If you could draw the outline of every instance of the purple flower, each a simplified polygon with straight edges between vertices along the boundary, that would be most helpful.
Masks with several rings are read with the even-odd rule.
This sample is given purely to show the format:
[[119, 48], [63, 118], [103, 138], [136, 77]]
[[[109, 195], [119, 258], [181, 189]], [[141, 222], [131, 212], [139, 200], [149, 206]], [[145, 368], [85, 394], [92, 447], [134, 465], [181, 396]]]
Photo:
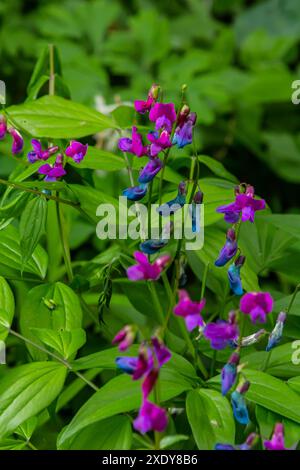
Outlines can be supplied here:
[[144, 375], [152, 370], [154, 365], [153, 358], [151, 352], [151, 350], [147, 349], [144, 344], [142, 344], [139, 350], [138, 360], [137, 361], [136, 368], [133, 374], [133, 380], [137, 380], [144, 376]]
[[24, 141], [22, 136], [16, 129], [12, 128], [11, 127], [8, 131], [12, 137], [13, 138], [12, 151], [13, 154], [17, 154], [23, 151]]
[[155, 353], [158, 364], [161, 367], [163, 365], [171, 359], [171, 353], [168, 348], [164, 345], [165, 344], [156, 337], [152, 337], [152, 344], [154, 348]]
[[285, 447], [284, 438], [284, 427], [282, 423], [277, 423], [275, 426], [273, 434], [271, 440], [266, 440], [264, 441], [264, 445], [265, 449], [270, 450], [289, 450]]
[[69, 145], [66, 149], [65, 152], [66, 156], [72, 158], [75, 163], [80, 163], [85, 156], [87, 152], [88, 148], [88, 144], [84, 145], [78, 141], [74, 141], [72, 140]]
[[148, 260], [147, 256], [143, 253], [137, 251], [134, 253], [134, 257], [137, 262], [137, 264], [129, 267], [127, 270], [127, 275], [129, 279], [133, 281], [144, 280], [157, 280], [160, 276], [161, 273], [167, 264], [170, 260], [170, 255], [165, 255], [158, 258], [151, 264]]
[[138, 201], [140, 200], [146, 195], [147, 191], [147, 183], [141, 183], [139, 186], [131, 187], [125, 189], [122, 193], [125, 196], [130, 200], [134, 201]]
[[235, 341], [239, 336], [239, 332], [238, 327], [235, 320], [235, 315], [229, 315], [229, 321], [219, 320], [216, 322], [207, 324], [203, 332], [205, 337], [210, 340], [212, 348], [217, 350], [224, 349], [228, 345], [229, 345], [231, 341]]
[[148, 398], [149, 395], [153, 389], [157, 381], [159, 373], [159, 369], [157, 368], [152, 368], [147, 374], [142, 384], [142, 395], [144, 400]]
[[253, 292], [251, 293], [247, 293], [241, 298], [240, 305], [240, 310], [246, 314], [250, 314], [251, 320], [254, 323], [258, 322], [265, 323], [266, 321], [267, 314], [271, 312], [273, 307], [273, 300], [271, 295], [267, 292], [261, 292], [257, 293]]
[[150, 121], [155, 122], [155, 130], [164, 129], [170, 133], [172, 130], [173, 124], [176, 120], [177, 116], [176, 115], [175, 107], [173, 103], [156, 103], [150, 111], [149, 116]]
[[59, 178], [65, 175], [67, 173], [66, 172], [63, 166], [63, 159], [61, 154], [58, 154], [54, 165], [46, 164], [42, 165], [38, 170], [39, 174], [41, 174], [46, 175], [45, 180], [46, 181], [50, 182], [54, 182]]
[[247, 221], [254, 222], [254, 217], [256, 211], [265, 209], [266, 205], [265, 201], [263, 199], [261, 200], [254, 199], [254, 188], [247, 184], [244, 188], [245, 192], [243, 193], [240, 192], [240, 187], [236, 188], [235, 192], [236, 196], [235, 202], [230, 204], [218, 207], [216, 211], [220, 213], [224, 213], [224, 220], [229, 223], [236, 223], [239, 219], [241, 214], [241, 221]]
[[134, 105], [135, 109], [138, 113], [143, 114], [151, 109], [151, 108], [157, 99], [158, 97], [159, 89], [159, 85], [153, 84], [150, 89], [148, 93], [147, 99], [146, 101], [140, 100], [136, 100], [134, 101]]
[[227, 394], [227, 393], [235, 383], [237, 375], [237, 366], [239, 363], [240, 357], [238, 353], [234, 352], [230, 357], [227, 363], [223, 368], [221, 373], [222, 393], [223, 396]]
[[32, 143], [33, 150], [29, 152], [27, 156], [30, 163], [33, 163], [38, 160], [46, 160], [52, 155], [58, 151], [58, 146], [53, 146], [43, 151], [42, 149], [42, 145], [40, 141], [36, 139], [32, 139], [31, 143]]
[[158, 158], [154, 158], [149, 160], [149, 161], [146, 165], [141, 171], [139, 175], [138, 182], [141, 183], [148, 183], [153, 180], [157, 173], [161, 170], [162, 166], [162, 161]]
[[6, 118], [4, 116], [0, 116], [0, 140], [4, 139], [6, 135], [7, 131], [7, 127]]
[[148, 146], [144, 146], [142, 140], [142, 136], [137, 131], [137, 129], [134, 125], [132, 128], [132, 138], [123, 138], [119, 139], [118, 145], [120, 150], [124, 152], [129, 152], [136, 155], [137, 157], [141, 157], [145, 155], [148, 155], [149, 151]]
[[231, 403], [233, 408], [233, 412], [235, 417], [237, 421], [241, 424], [247, 425], [250, 422], [247, 408], [245, 400], [243, 395], [246, 393], [250, 386], [250, 383], [247, 381], [238, 386], [236, 390], [232, 393], [231, 398]]
[[185, 120], [183, 121], [182, 125], [178, 125], [178, 126], [175, 131], [172, 143], [177, 145], [178, 148], [182, 148], [186, 146], [187, 145], [192, 143], [193, 132], [193, 128], [196, 122], [197, 118], [197, 114], [193, 112], [188, 114]]
[[280, 343], [282, 337], [284, 325], [286, 318], [286, 313], [284, 312], [280, 312], [277, 318], [275, 326], [270, 335], [266, 349], [266, 351], [269, 351]]
[[245, 261], [245, 256], [240, 255], [235, 261], [228, 269], [228, 276], [230, 287], [234, 294], [239, 296], [243, 294], [243, 289], [240, 274], [240, 270], [243, 265]]
[[172, 146], [172, 143], [170, 139], [170, 135], [168, 131], [164, 130], [165, 131], [162, 131], [160, 135], [156, 132], [150, 132], [147, 136], [148, 140], [151, 142], [150, 149], [150, 156], [153, 157], [157, 156], [160, 152]]
[[227, 232], [226, 237], [226, 241], [219, 254], [219, 256], [215, 262], [215, 266], [221, 267], [223, 266], [236, 255], [237, 251], [237, 246], [236, 237], [234, 229], [230, 228]]
[[188, 331], [191, 331], [198, 326], [201, 327], [205, 324], [200, 313], [203, 309], [206, 302], [204, 298], [199, 302], [195, 302], [191, 300], [187, 291], [182, 289], [183, 290], [179, 290], [179, 301], [175, 307], [173, 311], [175, 315], [183, 317], [185, 321]]
[[124, 372], [131, 375], [133, 374], [137, 367], [138, 358], [136, 357], [129, 357], [126, 356], [122, 357], [117, 357], [115, 361], [118, 368], [122, 370]]
[[132, 345], [135, 338], [136, 331], [135, 330], [132, 325], [126, 325], [125, 327], [121, 329], [113, 339], [111, 344], [118, 344], [119, 350], [120, 351], [125, 351]]
[[147, 400], [143, 400], [142, 406], [141, 406], [138, 417], [135, 419], [133, 424], [134, 428], [143, 434], [149, 431], [154, 430], [152, 431], [162, 432], [166, 429], [168, 420], [166, 411], [158, 406], [152, 403]]

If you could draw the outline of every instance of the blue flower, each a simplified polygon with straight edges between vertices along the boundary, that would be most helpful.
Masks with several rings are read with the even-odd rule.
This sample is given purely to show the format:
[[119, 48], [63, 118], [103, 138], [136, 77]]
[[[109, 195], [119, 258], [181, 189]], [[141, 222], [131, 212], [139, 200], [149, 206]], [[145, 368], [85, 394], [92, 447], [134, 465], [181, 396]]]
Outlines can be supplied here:
[[136, 201], [140, 200], [146, 195], [147, 191], [147, 184], [141, 184], [138, 186], [132, 187], [126, 188], [128, 189], [123, 190], [122, 194], [128, 198], [129, 200]]
[[157, 212], [162, 216], [170, 216], [170, 215], [175, 213], [175, 212], [183, 207], [186, 201], [186, 186], [185, 182], [181, 182], [178, 187], [178, 193], [176, 197], [170, 201], [166, 203], [163, 204], [157, 208]]
[[239, 256], [233, 264], [229, 267], [228, 272], [228, 276], [230, 287], [234, 294], [239, 296], [243, 294], [243, 289], [240, 274], [240, 270], [243, 265], [245, 261], [245, 257], [243, 256]]
[[242, 383], [244, 384], [238, 386], [236, 390], [232, 393], [231, 398], [231, 403], [233, 408], [233, 412], [235, 417], [237, 421], [241, 424], [247, 425], [250, 422], [247, 408], [245, 400], [243, 395], [248, 389], [251, 383], [247, 382]]
[[269, 351], [280, 343], [282, 337], [284, 324], [286, 319], [286, 315], [284, 312], [280, 312], [277, 318], [276, 324], [269, 337], [268, 343], [265, 351]]
[[215, 262], [215, 266], [220, 267], [224, 266], [229, 261], [234, 257], [237, 252], [237, 245], [235, 233], [234, 229], [230, 228], [227, 232], [225, 245], [222, 248], [216, 261]]
[[124, 356], [122, 357], [117, 357], [115, 361], [118, 368], [122, 370], [124, 372], [129, 374], [133, 374], [135, 371], [137, 367], [138, 358], [136, 357], [130, 357]]
[[222, 393], [223, 396], [227, 394], [227, 393], [235, 383], [237, 375], [237, 366], [239, 362], [240, 357], [238, 353], [233, 353], [223, 368], [221, 373]]

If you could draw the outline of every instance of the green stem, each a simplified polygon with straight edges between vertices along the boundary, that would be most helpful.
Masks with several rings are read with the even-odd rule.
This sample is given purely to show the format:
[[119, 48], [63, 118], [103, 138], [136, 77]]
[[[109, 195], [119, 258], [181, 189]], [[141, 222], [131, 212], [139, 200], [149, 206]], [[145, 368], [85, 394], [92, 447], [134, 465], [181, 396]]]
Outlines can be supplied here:
[[292, 306], [298, 293], [300, 289], [300, 284], [298, 284], [295, 289], [293, 293], [292, 297], [288, 306], [286, 310], [287, 315], [289, 313]]
[[49, 81], [49, 95], [55, 95], [55, 74], [54, 55], [54, 46], [53, 44], [49, 44], [49, 66], [50, 70]]
[[165, 320], [163, 312], [161, 305], [156, 289], [155, 283], [152, 281], [148, 281], [147, 283], [152, 299], [154, 305], [157, 313], [157, 318], [159, 323], [163, 325]]
[[39, 450], [28, 440], [26, 443], [28, 447], [32, 450], [36, 450], [34, 451]]
[[[74, 207], [76, 209], [80, 209], [80, 204], [78, 203], [51, 195], [45, 194], [44, 192], [34, 189], [30, 188], [19, 183], [18, 182], [8, 181], [0, 178], [0, 184], [2, 184], [7, 186], [12, 187], [15, 189], [19, 189], [25, 192], [27, 192], [40, 196], [44, 197], [49, 200], [53, 200], [61, 203], [67, 205]], [[34, 181], [33, 184], [34, 186]]]
[[205, 266], [204, 272], [203, 275], [202, 283], [201, 288], [201, 294], [200, 298], [203, 299], [204, 297], [206, 287], [207, 277], [209, 269], [209, 267], [210, 263], [208, 262]]
[[210, 377], [213, 377], [214, 375], [215, 368], [217, 357], [217, 350], [215, 350], [214, 349], [213, 354], [210, 370]]
[[28, 344], [43, 352], [62, 364], [68, 369], [71, 371], [88, 385], [96, 391], [98, 391], [98, 387], [87, 379], [79, 372], [73, 369], [71, 365], [67, 360], [62, 358], [56, 354], [48, 350], [42, 346], [27, 338], [15, 331], [11, 329], [8, 329], [9, 333]]
[[261, 369], [263, 372], [266, 371], [270, 362], [272, 353], [273, 351], [273, 349], [271, 349], [267, 354], [267, 356], [264, 362], [262, 369]]
[[70, 283], [73, 279], [73, 274], [71, 262], [70, 250], [68, 241], [68, 237], [66, 233], [63, 217], [62, 209], [58, 202], [56, 202], [56, 207], [57, 217], [59, 229], [60, 237], [63, 251], [63, 255], [66, 268], [67, 275]]
[[162, 329], [161, 330], [161, 334], [162, 338], [163, 338], [168, 326], [175, 302], [176, 298], [176, 294], [178, 286], [178, 279], [177, 270], [176, 268], [176, 273], [174, 281], [174, 285], [173, 292], [169, 282], [169, 281], [165, 272], [162, 274], [162, 278], [164, 285], [166, 291], [169, 299], [169, 306]]

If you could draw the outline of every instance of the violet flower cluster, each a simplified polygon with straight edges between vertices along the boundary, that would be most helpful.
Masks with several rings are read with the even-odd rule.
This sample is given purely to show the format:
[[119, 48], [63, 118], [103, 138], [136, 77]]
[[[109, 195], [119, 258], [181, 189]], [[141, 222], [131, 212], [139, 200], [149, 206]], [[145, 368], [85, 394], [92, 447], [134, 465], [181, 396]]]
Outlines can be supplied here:
[[132, 127], [131, 137], [121, 137], [118, 144], [120, 150], [124, 152], [128, 152], [138, 157], [147, 156], [149, 160], [145, 167], [141, 169], [138, 179], [138, 185], [128, 188], [123, 191], [123, 195], [129, 199], [135, 201], [141, 200], [145, 196], [147, 192], [148, 185], [160, 171], [164, 165], [159, 154], [164, 154], [174, 145], [181, 149], [192, 142], [192, 132], [197, 118], [196, 113], [190, 112], [190, 108], [185, 104], [181, 107], [177, 115], [174, 103], [168, 103], [158, 102], [160, 86], [154, 84], [150, 89], [146, 100], [137, 100], [134, 102], [135, 110], [142, 115], [148, 113], [149, 121], [154, 123], [154, 129], [147, 134], [147, 142], [144, 144], [143, 137], [138, 131], [136, 126]]
[[68, 158], [70, 158], [76, 163], [80, 163], [87, 153], [88, 148], [88, 144], [85, 145], [76, 141], [71, 141], [65, 150], [64, 154], [59, 152], [59, 146], [51, 146], [43, 150], [41, 142], [33, 138], [31, 142], [32, 146], [32, 149], [27, 156], [29, 163], [34, 163], [38, 161], [45, 162], [52, 156], [56, 154], [55, 162], [53, 164], [47, 163], [42, 164], [38, 169], [38, 173], [45, 176], [45, 181], [50, 182], [54, 182], [66, 174], [65, 165], [65, 160], [64, 155]]
[[214, 265], [218, 267], [224, 267], [230, 260], [234, 260], [227, 270], [227, 275], [230, 288], [234, 295], [241, 296], [243, 293], [243, 289], [241, 277], [241, 269], [245, 262], [246, 258], [242, 255], [238, 249], [238, 243], [237, 239], [239, 231], [239, 223], [247, 221], [254, 222], [255, 211], [265, 209], [266, 205], [264, 200], [256, 200], [253, 186], [246, 184], [241, 184], [235, 187], [235, 202], [216, 208], [217, 212], [224, 214], [224, 220], [234, 225], [227, 230], [226, 241], [220, 252], [218, 257]]
[[[133, 380], [137, 380], [142, 379], [141, 392], [142, 390], [142, 403], [138, 415], [133, 424], [134, 428], [143, 434], [152, 431], [163, 432], [167, 426], [168, 420], [166, 411], [157, 404], [153, 403], [149, 400], [149, 396], [156, 385], [161, 367], [170, 360], [171, 356], [170, 352], [159, 338], [155, 336], [148, 342], [143, 342], [140, 347], [138, 357], [118, 357], [116, 360], [117, 367], [126, 373], [131, 375]], [[135, 337], [135, 333], [130, 326], [125, 326], [116, 336], [113, 340], [113, 344], [119, 344], [119, 350], [124, 351], [131, 345]]]

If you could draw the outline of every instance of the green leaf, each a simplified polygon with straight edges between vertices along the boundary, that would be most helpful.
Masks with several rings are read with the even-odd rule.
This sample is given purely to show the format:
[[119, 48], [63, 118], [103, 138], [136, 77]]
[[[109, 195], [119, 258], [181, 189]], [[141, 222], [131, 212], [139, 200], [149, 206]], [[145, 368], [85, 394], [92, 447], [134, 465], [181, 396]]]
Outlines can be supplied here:
[[199, 155], [198, 158], [199, 162], [204, 164], [206, 166], [217, 176], [221, 178], [226, 180], [231, 181], [234, 183], [238, 183], [238, 182], [237, 178], [228, 171], [226, 169], [221, 162], [210, 157], [205, 155]]
[[7, 336], [8, 332], [7, 328], [9, 328], [12, 322], [14, 314], [15, 308], [15, 303], [13, 294], [9, 285], [5, 279], [0, 275], [0, 324], [4, 326], [4, 328], [0, 327], [0, 340], [4, 341]]
[[[278, 346], [272, 350], [271, 355], [266, 371], [268, 374], [273, 375], [277, 377], [288, 378], [293, 377], [300, 374], [300, 367], [292, 362], [292, 356], [295, 350], [292, 346], [293, 343], [287, 343], [282, 345]], [[260, 351], [245, 355], [242, 359], [242, 363], [246, 363], [247, 367], [254, 369], [259, 369], [265, 362], [267, 358], [269, 353], [265, 351]]]
[[[70, 331], [81, 327], [82, 319], [82, 312], [80, 302], [78, 297], [71, 288], [62, 283], [58, 282], [54, 284], [46, 284], [35, 287], [29, 291], [21, 308], [20, 315], [20, 325], [22, 334], [27, 337], [37, 342], [36, 338], [32, 331], [32, 328], [43, 328], [55, 330]], [[34, 360], [43, 360], [48, 356], [28, 345], [27, 346]]]
[[243, 372], [251, 384], [246, 396], [246, 398], [270, 410], [294, 421], [300, 424], [300, 397], [286, 384], [282, 381], [263, 372], [248, 369], [244, 369]]
[[[120, 375], [109, 381], [85, 403], [77, 413], [69, 424], [61, 433], [58, 438], [58, 447], [61, 448], [70, 445], [75, 435], [91, 424], [120, 413], [124, 413], [135, 410], [141, 405], [141, 397], [140, 384], [127, 375]], [[163, 402], [179, 395], [192, 387], [179, 373], [162, 368], [160, 378], [161, 401]]]
[[83, 169], [93, 169], [107, 171], [116, 171], [124, 169], [126, 165], [123, 158], [108, 151], [89, 146], [87, 153], [83, 160], [79, 164], [70, 159], [67, 162], [76, 168]]
[[18, 426], [31, 417], [36, 415], [45, 408], [50, 405], [60, 392], [63, 386], [66, 375], [66, 369], [62, 364], [51, 362], [37, 362], [17, 367], [12, 370], [8, 371], [4, 378], [0, 379], [0, 393], [1, 397], [0, 410], [0, 438], [14, 431]]
[[[0, 231], [0, 274], [7, 277], [20, 278], [20, 274], [22, 269], [22, 259], [20, 245], [20, 238], [18, 230], [11, 225]], [[28, 273], [41, 278], [44, 278], [46, 274], [48, 260], [47, 255], [44, 249], [38, 245], [30, 258], [23, 268], [23, 273]]]
[[47, 328], [31, 328], [32, 331], [39, 340], [46, 345], [52, 348], [56, 351], [65, 359], [69, 359], [79, 349], [85, 344], [86, 340], [86, 335], [85, 330], [80, 328], [74, 329], [70, 331], [64, 330], [55, 331], [51, 329]]
[[131, 448], [132, 440], [132, 430], [131, 423], [128, 417], [124, 416], [114, 416], [88, 426], [78, 433], [72, 441], [64, 446], [58, 448], [62, 450], [108, 450], [106, 449], [115, 450], [127, 450]]
[[30, 193], [18, 190], [14, 190], [14, 189], [10, 187], [5, 192], [1, 200], [0, 207], [0, 219], [16, 218], [23, 212], [24, 208], [29, 200], [32, 196]]
[[36, 197], [29, 202], [24, 210], [20, 219], [19, 232], [20, 230], [20, 244], [22, 256], [22, 266], [24, 266], [31, 257], [40, 239], [46, 228], [47, 210], [47, 200], [43, 197]]
[[46, 76], [48, 80], [49, 72], [49, 46], [46, 46], [42, 51], [40, 54], [36, 63], [27, 88], [27, 94], [29, 95], [31, 94], [33, 89], [43, 76]]
[[98, 223], [99, 219], [96, 215], [97, 207], [102, 203], [107, 204], [112, 204], [117, 210], [118, 206], [118, 201], [104, 192], [88, 186], [84, 186], [77, 184], [71, 184], [67, 186], [80, 203], [81, 209], [87, 214], [89, 218]]
[[189, 439], [189, 436], [180, 434], [175, 435], [165, 436], [161, 439], [160, 444], [160, 449], [165, 449], [170, 447], [179, 442], [185, 441]]
[[275, 227], [288, 234], [292, 237], [300, 238], [300, 215], [296, 214], [271, 214], [264, 216], [264, 220], [268, 222]]
[[37, 138], [59, 138], [72, 139], [87, 136], [103, 130], [116, 127], [113, 121], [109, 118], [96, 111], [81, 104], [73, 102], [57, 96], [45, 96], [36, 100], [21, 105], [17, 105], [7, 108], [8, 115], [13, 119], [17, 126]]
[[231, 408], [228, 400], [217, 391], [201, 389], [197, 391], [190, 391], [187, 396], [186, 403], [186, 409], [187, 415], [198, 449], [203, 450], [213, 450], [217, 443], [222, 443], [233, 444], [235, 435], [235, 426]]

